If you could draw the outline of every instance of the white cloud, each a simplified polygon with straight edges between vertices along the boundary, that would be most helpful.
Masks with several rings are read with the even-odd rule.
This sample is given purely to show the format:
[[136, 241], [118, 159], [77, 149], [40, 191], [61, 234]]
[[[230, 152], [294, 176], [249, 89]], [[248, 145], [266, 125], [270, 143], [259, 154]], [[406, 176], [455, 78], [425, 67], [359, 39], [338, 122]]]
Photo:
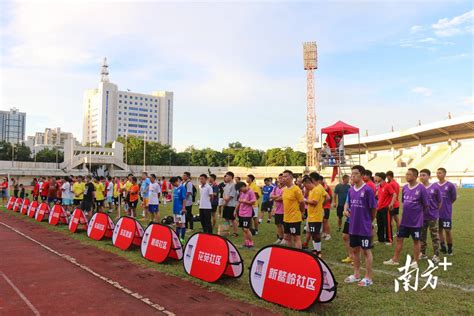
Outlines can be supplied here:
[[415, 25], [411, 27], [410, 32], [412, 34], [417, 33], [425, 29], [424, 28], [424, 27], [419, 25]]
[[[142, 92], [165, 89], [175, 92], [174, 131], [175, 144], [183, 148], [193, 143], [198, 147], [210, 146], [215, 148], [234, 140], [240, 140], [247, 145], [264, 148], [270, 146], [292, 145], [305, 131], [306, 82], [301, 60], [301, 41], [315, 38], [320, 48], [320, 68], [316, 76], [316, 107], [323, 123], [333, 123], [334, 113], [331, 105], [345, 103], [347, 120], [356, 119], [361, 126], [373, 126], [373, 117], [353, 118], [353, 109], [377, 108], [382, 98], [373, 101], [373, 107], [364, 105], [369, 97], [363, 89], [371, 92], [372, 85], [353, 90], [349, 97], [346, 91], [355, 86], [354, 82], [325, 84], [337, 66], [331, 70], [325, 63], [334, 64], [334, 58], [343, 58], [347, 52], [362, 51], [407, 27], [405, 18], [419, 14], [411, 7], [399, 6], [396, 11], [390, 6], [359, 3], [355, 6], [330, 5], [326, 6], [252, 3], [226, 4], [216, 3], [204, 4], [157, 2], [91, 1], [68, 3], [56, 1], [52, 4], [18, 1], [2, 8], [1, 34], [3, 42], [0, 70], [4, 79], [1, 85], [1, 105], [15, 106], [27, 112], [27, 131], [29, 135], [46, 127], [59, 126], [80, 138], [82, 126], [82, 94], [84, 89], [95, 87], [99, 77], [99, 66], [103, 55], [108, 57], [110, 68], [110, 79], [121, 88]], [[436, 36], [423, 34], [426, 27], [420, 26], [414, 31], [422, 35], [419, 43], [404, 43], [408, 45], [436, 45], [429, 37], [441, 42]], [[280, 128], [287, 121], [291, 126], [290, 131], [280, 132]], [[380, 110], [380, 118], [387, 114]], [[354, 100], [361, 103], [354, 107]], [[430, 4], [428, 11], [436, 6]], [[345, 93], [340, 94], [343, 85]]]
[[411, 92], [423, 95], [423, 96], [428, 97], [432, 95], [432, 90], [428, 88], [424, 87], [416, 87], [412, 89]]
[[474, 24], [474, 9], [461, 15], [454, 17], [450, 19], [449, 18], [445, 18], [438, 20], [438, 22], [432, 25], [433, 30], [436, 35], [442, 37], [447, 37], [467, 33], [473, 33], [474, 31], [473, 22]]
[[454, 45], [454, 42], [445, 40], [443, 38], [451, 37], [455, 35], [468, 34], [474, 33], [474, 29], [473, 25], [474, 21], [474, 9], [459, 16], [451, 18], [443, 18], [438, 20], [438, 22], [431, 25], [415, 25], [410, 28], [410, 36], [406, 39], [401, 40], [399, 43], [400, 47], [421, 48], [427, 49], [433, 51], [438, 50], [441, 46]]

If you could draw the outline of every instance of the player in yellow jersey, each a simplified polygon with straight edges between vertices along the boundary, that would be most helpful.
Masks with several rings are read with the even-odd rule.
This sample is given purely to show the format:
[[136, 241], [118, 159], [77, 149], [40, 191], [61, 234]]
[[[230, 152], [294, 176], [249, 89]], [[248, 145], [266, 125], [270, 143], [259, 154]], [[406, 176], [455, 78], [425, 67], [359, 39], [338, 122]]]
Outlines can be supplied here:
[[321, 231], [323, 219], [324, 210], [323, 209], [323, 205], [327, 194], [320, 184], [315, 185], [312, 180], [308, 175], [303, 178], [303, 183], [307, 191], [309, 192], [306, 200], [308, 216], [307, 221], [307, 231], [313, 239], [313, 253], [320, 256], [321, 252]]
[[301, 236], [301, 231], [302, 213], [304, 212], [305, 208], [304, 196], [300, 188], [294, 184], [294, 176], [291, 170], [284, 170], [282, 179], [287, 187], [283, 191], [282, 197], [283, 201], [284, 209], [283, 219], [284, 223], [284, 233], [285, 245], [290, 246], [294, 245], [295, 248], [302, 249]]
[[96, 205], [97, 209], [95, 210], [98, 212], [103, 212], [104, 206], [104, 202], [105, 198], [104, 193], [105, 189], [104, 186], [99, 177], [95, 177], [94, 180], [95, 193]]
[[74, 194], [73, 201], [74, 206], [78, 207], [81, 203], [83, 199], [85, 188], [85, 184], [83, 181], [83, 177], [78, 175], [77, 180], [74, 184], [73, 183], [72, 190]]

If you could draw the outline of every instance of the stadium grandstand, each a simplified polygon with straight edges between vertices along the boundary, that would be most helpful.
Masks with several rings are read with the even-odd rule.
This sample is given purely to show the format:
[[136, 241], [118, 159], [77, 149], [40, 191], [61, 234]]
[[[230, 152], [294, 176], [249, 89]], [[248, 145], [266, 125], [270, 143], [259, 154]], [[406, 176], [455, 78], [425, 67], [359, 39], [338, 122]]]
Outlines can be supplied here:
[[[450, 180], [455, 182], [462, 187], [474, 187], [474, 114], [470, 114], [414, 127], [403, 130], [371, 136], [360, 137], [356, 135], [346, 136], [344, 141], [345, 159], [340, 165], [340, 174], [350, 173], [350, 165], [361, 164], [375, 173], [376, 172], [392, 170], [398, 179], [403, 183], [406, 170], [411, 167], [419, 169], [427, 168], [433, 172], [440, 167], [447, 169]], [[320, 158], [321, 173], [326, 177], [330, 177], [333, 172], [333, 168], [338, 162], [325, 161], [321, 157], [321, 143], [317, 143], [316, 147]]]

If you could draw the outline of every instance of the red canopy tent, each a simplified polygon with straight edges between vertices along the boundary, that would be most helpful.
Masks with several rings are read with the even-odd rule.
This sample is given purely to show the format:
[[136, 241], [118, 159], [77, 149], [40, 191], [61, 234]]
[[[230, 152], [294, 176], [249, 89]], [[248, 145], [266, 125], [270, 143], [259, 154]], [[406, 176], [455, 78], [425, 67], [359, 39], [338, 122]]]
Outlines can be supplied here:
[[355, 134], [359, 133], [359, 128], [350, 125], [346, 123], [341, 121], [337, 121], [336, 123], [330, 126], [326, 127], [321, 130], [321, 133], [328, 134], [334, 133], [337, 134], [342, 135]]
[[[327, 134], [325, 141], [331, 150], [336, 150], [337, 145], [336, 142], [335, 137], [340, 136], [338, 137], [343, 137], [344, 135], [355, 134], [359, 134], [359, 128], [353, 126], [348, 124], [341, 121], [337, 121], [336, 123], [330, 126], [321, 129], [321, 134]], [[338, 166], [334, 166], [333, 171], [332, 180], [333, 182], [338, 172]]]

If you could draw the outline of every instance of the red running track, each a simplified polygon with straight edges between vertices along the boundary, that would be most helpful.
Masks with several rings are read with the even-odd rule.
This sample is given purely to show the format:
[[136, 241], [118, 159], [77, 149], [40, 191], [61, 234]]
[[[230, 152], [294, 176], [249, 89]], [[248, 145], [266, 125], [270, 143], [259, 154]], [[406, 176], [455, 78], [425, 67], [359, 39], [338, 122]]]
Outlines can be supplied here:
[[[272, 311], [229, 298], [222, 294], [208, 290], [185, 280], [163, 274], [154, 270], [140, 267], [117, 255], [83, 244], [60, 233], [50, 231], [34, 223], [30, 223], [27, 218], [22, 218], [0, 211], [0, 314], [21, 315], [67, 314], [76, 315], [134, 314], [146, 315], [157, 314], [194, 315], [198, 314], [215, 315], [271, 315]], [[175, 268], [183, 268], [179, 264]]]

